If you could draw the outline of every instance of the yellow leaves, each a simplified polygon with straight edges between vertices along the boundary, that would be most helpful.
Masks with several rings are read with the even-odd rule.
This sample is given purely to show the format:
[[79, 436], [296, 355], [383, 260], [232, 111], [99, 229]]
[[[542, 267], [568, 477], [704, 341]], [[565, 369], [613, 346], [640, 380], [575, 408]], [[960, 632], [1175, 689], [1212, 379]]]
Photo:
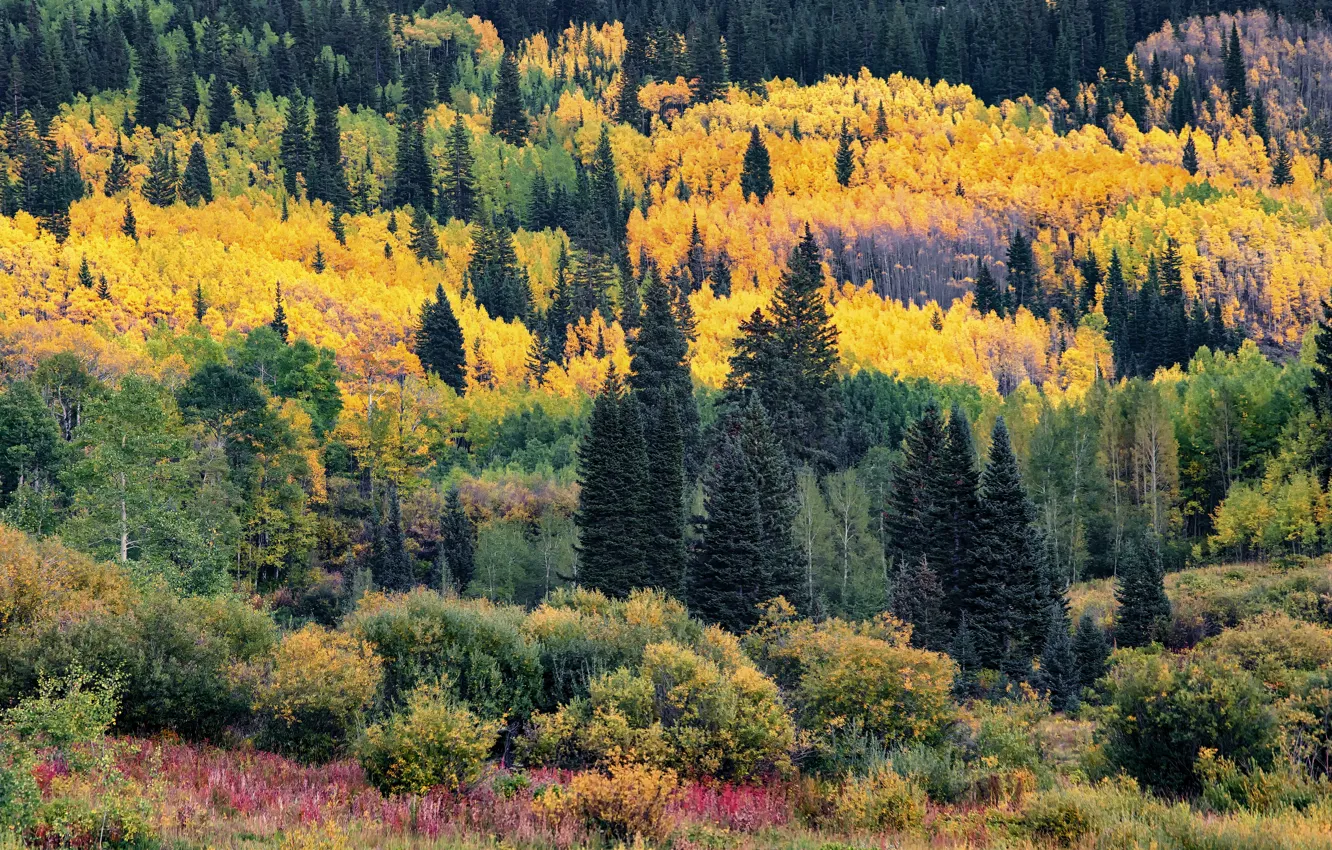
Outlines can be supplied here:
[[0, 632], [58, 614], [69, 617], [96, 610], [124, 611], [133, 594], [127, 576], [117, 567], [108, 563], [98, 563], [63, 546], [58, 539], [50, 538], [38, 541], [19, 531], [0, 524]]
[[289, 723], [310, 712], [326, 712], [339, 720], [345, 720], [358, 714], [370, 705], [379, 686], [383, 664], [369, 646], [358, 638], [311, 624], [283, 637], [268, 661], [246, 666], [235, 671], [237, 678], [251, 687], [255, 709]]

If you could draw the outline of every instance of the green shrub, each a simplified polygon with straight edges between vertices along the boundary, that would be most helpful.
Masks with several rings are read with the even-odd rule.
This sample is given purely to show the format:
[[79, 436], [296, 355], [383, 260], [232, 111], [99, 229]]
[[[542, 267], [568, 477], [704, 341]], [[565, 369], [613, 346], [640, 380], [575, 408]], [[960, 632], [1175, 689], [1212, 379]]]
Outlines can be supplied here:
[[925, 811], [925, 794], [921, 789], [886, 766], [865, 777], [847, 776], [835, 796], [833, 807], [837, 823], [844, 829], [877, 832], [902, 832], [916, 830], [923, 822]]
[[1278, 748], [1278, 730], [1275, 715], [1261, 686], [1248, 673], [1231, 664], [1201, 654], [1181, 658], [1139, 650], [1116, 652], [1106, 683], [1106, 704], [1097, 738], [1110, 769], [1123, 771], [1156, 790], [1174, 794], [1196, 792], [1201, 787], [1196, 765], [1202, 749], [1210, 748], [1248, 771], [1271, 768]]
[[893, 750], [888, 757], [893, 770], [924, 790], [930, 799], [939, 803], [956, 803], [964, 797], [971, 783], [971, 778], [959, 749], [951, 744], [933, 745], [917, 744]]
[[1060, 791], [1052, 791], [1034, 796], [1026, 807], [1018, 821], [1022, 829], [1033, 838], [1062, 847], [1076, 846], [1082, 839], [1091, 834], [1098, 828], [1097, 812], [1084, 795]]
[[1208, 640], [1200, 647], [1201, 651], [1222, 660], [1228, 660], [1251, 673], [1270, 690], [1280, 695], [1290, 695], [1309, 674], [1318, 670], [1332, 658], [1332, 631], [1316, 624], [1300, 621], [1283, 612], [1274, 612], [1255, 617]]
[[433, 592], [419, 589], [411, 593], [391, 598], [375, 594], [366, 597], [350, 620], [350, 630], [368, 642], [385, 664], [384, 696], [389, 705], [400, 705], [420, 683], [447, 681], [453, 694], [483, 716], [516, 719], [526, 718], [541, 701], [542, 679], [539, 651], [523, 635], [524, 611], [518, 607], [497, 605], [484, 600], [450, 599]]
[[39, 847], [101, 848], [105, 850], [154, 850], [160, 845], [152, 820], [152, 806], [142, 795], [125, 790], [86, 796], [63, 795], [42, 803], [38, 808], [28, 834], [32, 845]]
[[1287, 807], [1302, 810], [1312, 804], [1317, 797], [1317, 791], [1304, 775], [1296, 772], [1288, 762], [1283, 762], [1270, 771], [1259, 768], [1244, 772], [1230, 759], [1221, 757], [1212, 749], [1203, 749], [1198, 757], [1197, 772], [1202, 784], [1202, 801], [1208, 808], [1220, 812], [1233, 812], [1243, 810], [1256, 813], [1268, 813]]
[[385, 793], [421, 794], [440, 786], [453, 790], [475, 781], [480, 775], [483, 764], [499, 736], [500, 724], [481, 720], [464, 706], [455, 704], [440, 685], [420, 685], [408, 698], [405, 710], [368, 729], [358, 749], [358, 757], [370, 782]]
[[0, 740], [0, 837], [6, 829], [21, 833], [31, 825], [36, 808], [41, 799], [40, 790], [32, 775], [32, 763], [29, 751], [25, 748]]

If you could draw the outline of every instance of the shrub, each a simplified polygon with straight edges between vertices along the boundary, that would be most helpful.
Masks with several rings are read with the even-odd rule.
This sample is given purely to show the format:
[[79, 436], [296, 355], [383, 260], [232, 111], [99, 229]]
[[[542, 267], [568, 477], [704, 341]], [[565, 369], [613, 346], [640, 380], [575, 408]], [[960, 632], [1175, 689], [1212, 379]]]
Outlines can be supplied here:
[[788, 689], [802, 728], [836, 731], [855, 724], [889, 746], [902, 743], [938, 741], [956, 715], [951, 693], [956, 667], [946, 655], [910, 647], [908, 628], [887, 615], [871, 621], [852, 623], [834, 618], [819, 623], [796, 619], [789, 606], [771, 605], [760, 623], [746, 639], [749, 649], [762, 668]]
[[67, 760], [79, 761], [74, 750], [75, 746], [102, 741], [114, 722], [118, 710], [117, 683], [113, 680], [94, 683], [86, 672], [76, 668], [64, 681], [43, 676], [36, 695], [25, 699], [4, 714], [6, 725], [23, 743], [55, 749]]
[[152, 821], [152, 806], [146, 798], [129, 788], [109, 792], [102, 790], [94, 794], [62, 794], [39, 805], [28, 834], [31, 845], [38, 847], [102, 848], [106, 850], [148, 850], [160, 846]]
[[454, 695], [485, 717], [527, 718], [541, 699], [542, 678], [539, 653], [523, 636], [524, 612], [518, 607], [497, 605], [488, 601], [447, 598], [431, 591], [421, 589], [394, 598], [375, 594], [366, 597], [350, 620], [350, 630], [370, 644], [384, 663], [384, 696], [389, 705], [401, 704], [418, 684], [447, 680]]
[[64, 617], [95, 611], [124, 611], [133, 597], [127, 576], [115, 565], [97, 562], [82, 554], [67, 548], [56, 539], [35, 540], [19, 531], [0, 524], [0, 632], [30, 625], [57, 615]]
[[500, 731], [500, 723], [483, 721], [464, 706], [455, 704], [440, 685], [421, 685], [409, 696], [405, 710], [368, 729], [359, 747], [358, 756], [370, 782], [385, 793], [423, 794], [438, 785], [453, 790], [477, 780], [486, 757], [494, 746]]
[[[713, 638], [716, 651], [740, 666], [722, 665], [674, 642], [648, 646], [638, 669], [625, 668], [593, 680], [589, 698], [576, 701], [554, 713], [537, 717], [523, 751], [535, 760], [556, 758], [588, 764], [611, 764], [624, 757], [676, 770], [689, 776], [738, 780], [789, 770], [795, 731], [774, 683], [742, 659], [732, 639], [719, 632]], [[723, 649], [729, 639], [733, 653]]]
[[960, 751], [952, 744], [934, 745], [916, 744], [894, 750], [888, 757], [893, 770], [924, 790], [930, 799], [939, 803], [956, 803], [964, 797], [971, 781]]
[[1289, 695], [1308, 674], [1318, 670], [1332, 657], [1332, 630], [1310, 623], [1298, 621], [1283, 612], [1274, 612], [1255, 617], [1206, 641], [1202, 647], [1203, 652], [1222, 660], [1229, 660], [1252, 674], [1270, 690], [1280, 695]]
[[1081, 840], [1095, 831], [1098, 827], [1097, 811], [1083, 795], [1057, 790], [1037, 795], [1029, 802], [1018, 821], [1023, 830], [1036, 839], [1063, 847], [1077, 846]]
[[1306, 777], [1295, 772], [1288, 763], [1279, 764], [1271, 771], [1258, 768], [1244, 772], [1230, 759], [1219, 756], [1214, 749], [1204, 748], [1199, 755], [1196, 769], [1202, 785], [1202, 800], [1207, 807], [1219, 812], [1230, 812], [1245, 810], [1256, 813], [1268, 813], [1287, 807], [1303, 810], [1313, 803], [1319, 794]]
[[1250, 674], [1220, 660], [1197, 654], [1181, 658], [1135, 650], [1117, 652], [1107, 679], [1106, 707], [1097, 739], [1111, 768], [1123, 771], [1155, 789], [1170, 793], [1190, 793], [1198, 790], [1197, 758], [1204, 748], [1210, 748], [1247, 770], [1271, 768], [1277, 748], [1278, 730], [1274, 714], [1261, 687]]
[[1302, 683], [1297, 692], [1282, 703], [1281, 712], [1284, 740], [1292, 758], [1305, 769], [1310, 776], [1316, 779], [1332, 776], [1332, 673], [1322, 672], [1312, 675]]
[[578, 814], [586, 826], [612, 839], [625, 840], [637, 836], [654, 841], [664, 841], [670, 834], [674, 826], [669, 816], [669, 807], [679, 799], [681, 792], [675, 772], [640, 764], [621, 763], [611, 765], [608, 774], [592, 771], [576, 775], [567, 786], [564, 803]]
[[31, 825], [36, 808], [41, 799], [40, 790], [32, 774], [32, 763], [30, 754], [26, 748], [0, 740], [0, 836], [6, 830], [23, 831]]
[[376, 695], [382, 676], [382, 664], [365, 643], [353, 636], [314, 625], [310, 625], [283, 637], [270, 657], [235, 669], [235, 678], [252, 696], [254, 710], [265, 720], [260, 742], [276, 750], [309, 760], [324, 761], [339, 755]]
[[922, 789], [885, 766], [862, 778], [848, 776], [839, 788], [834, 801], [834, 811], [837, 822], [843, 829], [879, 832], [903, 832], [918, 829], [923, 822], [925, 811], [925, 795]]
[[191, 738], [219, 738], [229, 726], [245, 718], [250, 708], [244, 694], [235, 689], [227, 673], [232, 666], [258, 658], [269, 651], [277, 637], [273, 619], [238, 600], [218, 598], [178, 598], [164, 591], [147, 594], [123, 611], [101, 609], [14, 632], [0, 640], [0, 699], [14, 701], [36, 689], [42, 674], [60, 677], [79, 667], [98, 677], [119, 677], [121, 705], [115, 728], [123, 733], [148, 735], [166, 729]]

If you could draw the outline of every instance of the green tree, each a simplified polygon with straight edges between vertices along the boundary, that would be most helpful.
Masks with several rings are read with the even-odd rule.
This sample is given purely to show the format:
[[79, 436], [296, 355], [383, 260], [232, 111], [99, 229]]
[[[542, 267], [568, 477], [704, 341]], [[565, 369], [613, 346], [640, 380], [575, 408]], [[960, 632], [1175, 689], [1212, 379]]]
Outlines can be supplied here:
[[441, 521], [440, 546], [435, 569], [435, 580], [433, 584], [436, 589], [444, 589], [445, 585], [460, 593], [465, 592], [475, 574], [475, 553], [477, 538], [477, 527], [463, 505], [457, 487], [449, 491]]
[[1237, 24], [1233, 23], [1229, 37], [1228, 45], [1224, 53], [1224, 68], [1223, 73], [1224, 89], [1230, 97], [1231, 113], [1238, 116], [1250, 105], [1247, 83], [1247, 71]]
[[1076, 710], [1079, 704], [1080, 682], [1076, 656], [1068, 625], [1067, 616], [1061, 606], [1056, 604], [1049, 606], [1046, 631], [1040, 654], [1040, 666], [1036, 681], [1037, 685], [1049, 694], [1052, 707], [1058, 711], [1071, 712]]
[[446, 147], [445, 167], [440, 202], [441, 210], [446, 208], [447, 216], [470, 222], [476, 209], [476, 195], [474, 171], [474, 159], [471, 148], [471, 137], [462, 117], [458, 114], [451, 129]]
[[691, 612], [705, 621], [718, 623], [736, 633], [741, 633], [758, 620], [752, 590], [761, 582], [762, 536], [758, 488], [748, 460], [736, 434], [725, 434], [711, 453], [704, 476], [704, 509], [706, 516], [699, 548], [688, 575], [687, 601]]
[[843, 118], [834, 164], [836, 177], [839, 184], [845, 187], [849, 185], [854, 172], [855, 162], [851, 146], [852, 136], [848, 128], [847, 120]]
[[1073, 647], [1079, 684], [1083, 688], [1091, 688], [1105, 673], [1108, 659], [1111, 651], [1104, 629], [1097, 623], [1094, 615], [1088, 610], [1079, 619], [1073, 639]]
[[236, 123], [235, 105], [231, 86], [224, 73], [221, 62], [217, 61], [208, 87], [208, 108], [209, 132], [216, 134], [221, 133], [224, 125]]
[[1272, 185], [1276, 187], [1284, 186], [1293, 183], [1293, 177], [1291, 171], [1292, 163], [1291, 156], [1284, 142], [1283, 140], [1277, 144], [1277, 148], [1272, 167]]
[[309, 181], [312, 163], [312, 142], [310, 134], [310, 119], [309, 102], [297, 88], [287, 100], [284, 124], [280, 139], [279, 158], [283, 171], [283, 183], [288, 195], [299, 197], [298, 174]]
[[127, 197], [125, 203], [124, 211], [122, 219], [121, 230], [123, 234], [136, 241], [138, 240], [136, 219], [130, 199]]
[[325, 201], [340, 209], [348, 209], [350, 194], [342, 161], [341, 140], [338, 118], [340, 107], [336, 82], [336, 68], [320, 59], [314, 70], [314, 126], [311, 150], [311, 171], [306, 175], [307, 191], [311, 198]]
[[94, 281], [86, 256], [82, 256], [78, 274], [79, 285], [86, 289], [92, 289], [94, 286]]
[[281, 283], [276, 284], [273, 320], [270, 321], [269, 326], [278, 336], [285, 345], [289, 340], [289, 331], [282, 296]]
[[746, 202], [753, 196], [761, 205], [772, 192], [774, 187], [771, 173], [770, 156], [760, 134], [759, 128], [756, 124], [752, 129], [750, 139], [743, 158], [740, 182], [742, 192]]
[[434, 197], [433, 188], [434, 182], [425, 148], [424, 133], [424, 119], [415, 112], [409, 104], [402, 109], [398, 123], [397, 145], [393, 183], [393, 203], [398, 206], [411, 206], [415, 209], [431, 209]]
[[1164, 587], [1164, 573], [1158, 539], [1150, 534], [1141, 544], [1127, 546], [1120, 564], [1116, 587], [1115, 637], [1117, 644], [1127, 647], [1139, 647], [1148, 645], [1160, 637], [1171, 613], [1171, 606]]
[[949, 648], [949, 631], [946, 613], [943, 609], [944, 589], [938, 577], [923, 557], [903, 560], [897, 567], [889, 599], [889, 610], [893, 615], [912, 626], [912, 646], [944, 652]]
[[492, 108], [491, 121], [491, 132], [509, 144], [517, 146], [523, 145], [527, 138], [530, 122], [524, 107], [520, 88], [519, 71], [515, 55], [512, 50], [506, 50], [501, 60]]
[[443, 260], [434, 223], [424, 206], [414, 207], [410, 225], [409, 240], [409, 246], [420, 262], [429, 262]]
[[180, 194], [183, 201], [192, 206], [201, 202], [210, 203], [214, 200], [213, 187], [206, 156], [201, 142], [197, 139], [192, 145], [181, 185]]
[[158, 145], [150, 162], [149, 173], [143, 184], [142, 191], [144, 198], [154, 205], [160, 207], [169, 207], [176, 201], [180, 177], [174, 152], [169, 142], [164, 142]]
[[982, 261], [978, 261], [975, 282], [975, 291], [974, 304], [978, 312], [983, 316], [994, 313], [1003, 318], [1005, 312], [1002, 295], [987, 265]]
[[478, 305], [484, 307], [491, 316], [509, 321], [528, 319], [532, 308], [532, 294], [526, 273], [519, 263], [514, 246], [513, 235], [505, 225], [493, 221], [478, 230], [472, 255], [468, 268], [468, 278]]
[[951, 622], [956, 623], [964, 610], [969, 614], [975, 647], [986, 666], [994, 666], [1002, 654], [1006, 612], [1002, 576], [982, 587], [982, 577], [977, 575], [977, 526], [981, 512], [976, 454], [969, 420], [961, 406], [953, 405], [935, 467], [925, 482], [923, 527], [928, 536], [922, 541], [932, 569], [937, 572], [944, 587]]
[[139, 82], [135, 107], [135, 118], [136, 124], [155, 132], [160, 125], [171, 123], [170, 108], [171, 81], [168, 56], [164, 56], [155, 31], [150, 26], [138, 46], [138, 64], [137, 71]]
[[413, 349], [426, 371], [437, 375], [460, 395], [466, 390], [466, 357], [462, 330], [441, 284], [437, 284], [435, 298], [423, 303], [416, 331]]
[[1199, 165], [1196, 147], [1191, 130], [1183, 149], [1182, 160], [1182, 167], [1192, 176], [1196, 175], [1198, 171]]
[[130, 175], [121, 137], [118, 134], [117, 143], [112, 155], [112, 159], [104, 185], [104, 194], [108, 197], [113, 197], [128, 188], [130, 184]]

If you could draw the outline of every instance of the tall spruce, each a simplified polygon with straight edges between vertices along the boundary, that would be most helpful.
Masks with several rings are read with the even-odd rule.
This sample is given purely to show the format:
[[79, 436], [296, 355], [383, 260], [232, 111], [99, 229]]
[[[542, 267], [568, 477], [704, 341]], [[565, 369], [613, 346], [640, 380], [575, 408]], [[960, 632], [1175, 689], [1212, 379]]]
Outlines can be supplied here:
[[273, 319], [268, 324], [283, 343], [287, 343], [289, 339], [289, 329], [286, 317], [286, 313], [283, 301], [281, 283], [276, 284]]
[[426, 154], [424, 136], [424, 119], [409, 105], [404, 107], [399, 115], [395, 168], [393, 180], [393, 203], [398, 206], [409, 206], [428, 210], [433, 208], [434, 198], [433, 189], [434, 181]]
[[528, 319], [532, 306], [532, 295], [526, 273], [518, 262], [511, 231], [503, 223], [494, 220], [478, 229], [472, 256], [468, 268], [468, 275], [475, 300], [493, 317], [510, 321]]
[[1104, 630], [1097, 622], [1095, 616], [1089, 611], [1085, 611], [1079, 619], [1073, 640], [1073, 650], [1076, 661], [1079, 683], [1082, 688], [1092, 688], [1096, 681], [1104, 675], [1111, 649]]
[[343, 164], [338, 116], [340, 106], [337, 90], [336, 67], [319, 59], [314, 70], [314, 125], [311, 162], [311, 174], [307, 176], [307, 190], [311, 198], [322, 200], [344, 210], [349, 206], [350, 194]]
[[130, 184], [130, 177], [128, 163], [124, 151], [121, 137], [118, 134], [116, 146], [113, 151], [111, 162], [104, 185], [104, 194], [108, 197], [113, 197], [128, 188]]
[[849, 186], [854, 172], [854, 156], [851, 146], [852, 136], [848, 128], [848, 121], [844, 118], [842, 122], [839, 139], [834, 161], [834, 168], [837, 182], [844, 187]]
[[476, 526], [463, 505], [457, 487], [449, 491], [441, 520], [439, 550], [433, 583], [436, 589], [443, 590], [445, 585], [459, 593], [465, 593], [475, 573], [475, 553], [477, 533]]
[[1198, 171], [1199, 165], [1197, 151], [1192, 132], [1189, 130], [1187, 140], [1183, 148], [1181, 166], [1192, 176], [1196, 175]]
[[669, 392], [645, 418], [646, 474], [643, 496], [644, 577], [647, 584], [664, 590], [675, 597], [683, 594], [687, 562], [685, 526], [686, 490], [685, 445], [680, 408], [685, 405], [693, 406], [692, 396], [683, 401], [673, 392]]
[[439, 376], [442, 381], [461, 395], [466, 389], [466, 357], [463, 333], [441, 284], [437, 284], [435, 298], [423, 303], [414, 339], [414, 351], [426, 371]]
[[951, 622], [956, 623], [964, 610], [971, 614], [971, 627], [977, 648], [988, 667], [994, 658], [992, 633], [997, 630], [1002, 640], [1002, 597], [991, 600], [1000, 616], [988, 611], [979, 612], [973, 598], [983, 591], [977, 585], [975, 544], [977, 519], [980, 512], [977, 459], [970, 423], [964, 410], [955, 404], [950, 412], [936, 466], [927, 480], [930, 495], [923, 520], [928, 536], [923, 542], [931, 567], [937, 572], [944, 587]]
[[739, 438], [753, 475], [758, 495], [762, 558], [761, 569], [752, 593], [751, 608], [778, 596], [786, 596], [790, 601], [797, 602], [796, 592], [800, 584], [799, 560], [793, 531], [798, 508], [794, 470], [764, 406], [756, 398], [751, 400], [739, 417]]
[[1239, 116], [1250, 104], [1247, 82], [1247, 70], [1237, 25], [1233, 23], [1224, 57], [1223, 79], [1225, 92], [1229, 95], [1232, 114]]
[[201, 203], [211, 203], [213, 199], [213, 187], [207, 160], [201, 141], [195, 140], [191, 147], [180, 189], [181, 199], [191, 206]]
[[694, 401], [693, 386], [688, 354], [688, 342], [679, 326], [666, 285], [649, 269], [646, 274], [644, 297], [645, 307], [638, 333], [630, 342], [631, 364], [630, 382], [642, 401], [649, 421], [656, 421], [668, 406], [673, 408], [679, 421], [685, 455], [697, 452], [699, 440], [699, 415]]
[[742, 194], [747, 202], [753, 196], [761, 205], [774, 189], [769, 152], [764, 143], [757, 125], [752, 127], [749, 143], [743, 157], [740, 183]]
[[388, 592], [403, 592], [411, 589], [415, 583], [414, 570], [406, 546], [406, 537], [401, 514], [401, 504], [397, 486], [391, 483], [384, 488], [382, 515], [377, 502], [373, 510], [373, 536], [369, 567], [375, 585]]
[[974, 304], [978, 312], [983, 316], [994, 313], [1001, 317], [1005, 314], [1001, 292], [987, 264], [983, 261], [978, 261], [975, 282], [975, 289]]
[[491, 114], [491, 132], [509, 144], [519, 146], [523, 145], [527, 138], [530, 122], [524, 108], [520, 86], [518, 65], [513, 51], [506, 50], [501, 60]]
[[1171, 612], [1171, 606], [1164, 588], [1164, 571], [1158, 538], [1149, 534], [1140, 543], [1127, 545], [1118, 570], [1116, 593], [1115, 638], [1118, 645], [1129, 647], [1145, 646], [1161, 638]]
[[146, 200], [157, 207], [168, 207], [176, 202], [180, 179], [175, 155], [170, 142], [163, 142], [157, 146], [150, 164], [149, 174], [143, 183], [142, 192]]
[[1050, 605], [1047, 611], [1045, 632], [1040, 654], [1040, 663], [1036, 681], [1038, 686], [1049, 694], [1051, 705], [1056, 711], [1071, 712], [1078, 708], [1081, 686], [1077, 662], [1066, 614], [1060, 605]]
[[279, 158], [283, 171], [283, 183], [288, 195], [299, 196], [298, 176], [306, 179], [308, 185], [312, 162], [312, 142], [310, 134], [310, 120], [309, 102], [297, 88], [288, 98], [284, 116], [285, 120], [279, 143]]
[[438, 261], [442, 259], [438, 238], [435, 228], [435, 224], [424, 206], [414, 207], [410, 225], [409, 246], [420, 262]]
[[934, 554], [935, 548], [929, 543], [940, 535], [933, 526], [937, 514], [933, 505], [939, 491], [935, 483], [946, 441], [944, 419], [937, 405], [931, 398], [920, 416], [906, 430], [901, 452], [893, 467], [892, 482], [886, 519], [886, 555], [899, 565], [925, 561]]
[[161, 125], [170, 123], [171, 84], [169, 62], [159, 42], [157, 34], [150, 26], [138, 45], [138, 64], [136, 69], [139, 81], [135, 106], [135, 123], [154, 132]]
[[130, 199], [127, 197], [125, 202], [121, 226], [121, 232], [126, 236], [136, 241], [138, 240], [137, 227], [137, 222]]
[[446, 147], [445, 165], [440, 196], [440, 208], [450, 217], [466, 221], [472, 220], [476, 207], [476, 195], [474, 171], [474, 159], [471, 148], [471, 136], [460, 113], [456, 118], [450, 131]]
[[946, 613], [943, 609], [944, 590], [937, 575], [929, 566], [926, 557], [904, 559], [900, 562], [894, 575], [889, 598], [889, 610], [896, 617], [912, 626], [911, 645], [926, 649], [945, 652], [948, 648], [950, 637]]
[[752, 590], [758, 583], [763, 555], [758, 486], [737, 433], [724, 433], [710, 454], [704, 476], [704, 521], [699, 547], [688, 574], [686, 599], [691, 613], [705, 621], [717, 623], [736, 633], [741, 633], [757, 621]]

